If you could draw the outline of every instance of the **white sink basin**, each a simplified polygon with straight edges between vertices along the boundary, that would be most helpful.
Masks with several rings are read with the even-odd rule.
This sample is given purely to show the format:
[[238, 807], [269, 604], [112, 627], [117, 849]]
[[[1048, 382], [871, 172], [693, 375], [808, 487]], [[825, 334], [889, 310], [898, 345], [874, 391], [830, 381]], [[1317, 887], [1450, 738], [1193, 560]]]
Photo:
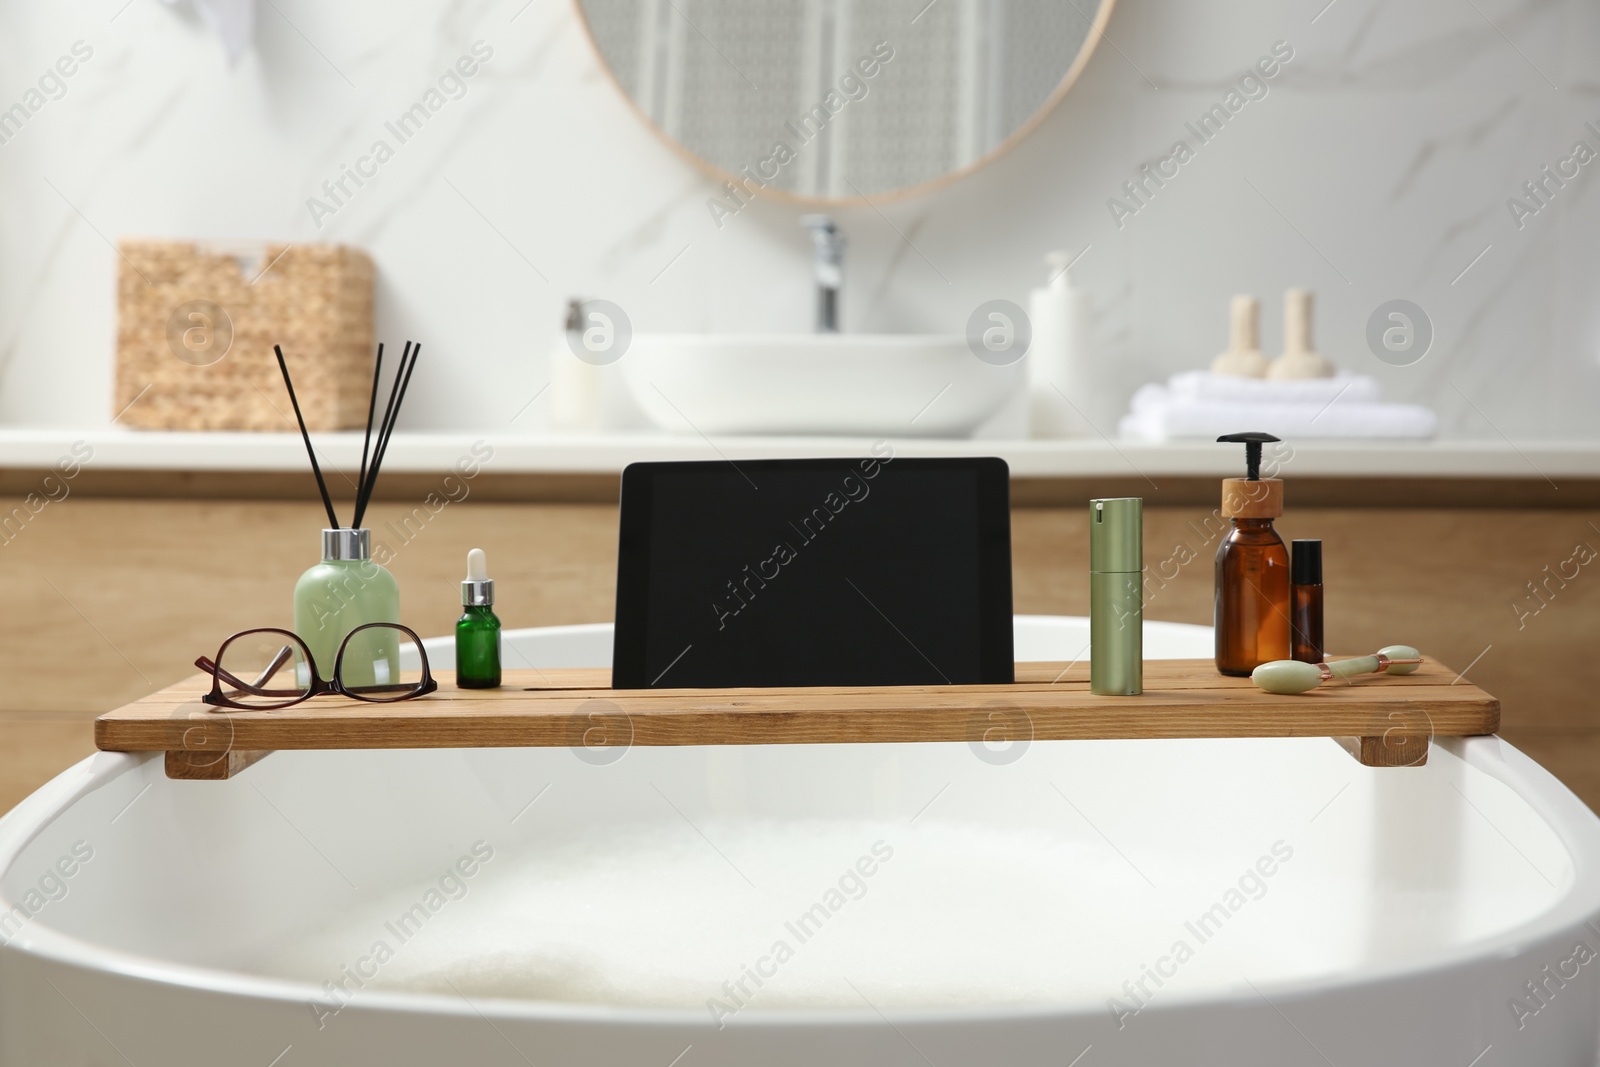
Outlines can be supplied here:
[[995, 367], [976, 358], [963, 336], [861, 335], [656, 335], [636, 335], [621, 367], [637, 402], [657, 426], [669, 432], [774, 435], [826, 435], [969, 436], [1023, 384], [1023, 363]]

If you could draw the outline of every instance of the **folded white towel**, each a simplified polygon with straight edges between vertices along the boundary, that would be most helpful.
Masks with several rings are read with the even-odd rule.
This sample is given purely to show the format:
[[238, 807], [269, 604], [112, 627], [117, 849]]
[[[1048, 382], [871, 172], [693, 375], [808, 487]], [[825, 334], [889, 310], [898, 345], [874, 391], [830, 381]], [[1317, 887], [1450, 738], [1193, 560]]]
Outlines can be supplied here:
[[1377, 403], [1383, 401], [1379, 382], [1369, 376], [1340, 373], [1331, 378], [1291, 380], [1273, 380], [1214, 374], [1208, 371], [1190, 371], [1171, 376], [1165, 388], [1176, 399], [1185, 399], [1232, 402], [1285, 403], [1327, 403], [1337, 398], [1340, 402]]
[[1427, 439], [1437, 432], [1437, 417], [1431, 410], [1411, 404], [1351, 403], [1342, 398], [1330, 403], [1229, 403], [1206, 401], [1175, 401], [1169, 395], [1163, 403], [1147, 395], [1144, 405], [1136, 403], [1133, 411], [1121, 420], [1119, 430], [1124, 438], [1161, 442], [1177, 438], [1215, 439], [1219, 435], [1246, 430], [1268, 432], [1288, 440], [1323, 438], [1356, 439]]

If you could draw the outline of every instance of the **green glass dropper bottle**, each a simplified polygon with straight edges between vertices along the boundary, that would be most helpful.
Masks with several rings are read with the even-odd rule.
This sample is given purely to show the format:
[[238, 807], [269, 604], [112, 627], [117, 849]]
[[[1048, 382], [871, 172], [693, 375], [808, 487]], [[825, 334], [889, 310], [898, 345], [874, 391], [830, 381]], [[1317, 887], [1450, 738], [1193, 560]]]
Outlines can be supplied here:
[[495, 688], [501, 685], [501, 624], [491, 608], [494, 602], [493, 580], [487, 577], [486, 556], [482, 549], [474, 548], [468, 553], [468, 576], [462, 583], [463, 613], [456, 625], [456, 685], [461, 688]]

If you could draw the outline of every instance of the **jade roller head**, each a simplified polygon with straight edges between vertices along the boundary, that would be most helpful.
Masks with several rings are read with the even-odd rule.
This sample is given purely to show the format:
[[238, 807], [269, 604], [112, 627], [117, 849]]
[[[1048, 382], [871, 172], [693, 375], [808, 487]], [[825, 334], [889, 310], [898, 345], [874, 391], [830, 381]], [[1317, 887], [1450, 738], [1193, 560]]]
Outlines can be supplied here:
[[1286, 695], [1308, 692], [1328, 680], [1375, 673], [1402, 675], [1414, 672], [1422, 661], [1419, 651], [1410, 646], [1390, 645], [1372, 655], [1315, 664], [1292, 660], [1271, 661], [1256, 667], [1250, 676], [1254, 684], [1267, 692]]

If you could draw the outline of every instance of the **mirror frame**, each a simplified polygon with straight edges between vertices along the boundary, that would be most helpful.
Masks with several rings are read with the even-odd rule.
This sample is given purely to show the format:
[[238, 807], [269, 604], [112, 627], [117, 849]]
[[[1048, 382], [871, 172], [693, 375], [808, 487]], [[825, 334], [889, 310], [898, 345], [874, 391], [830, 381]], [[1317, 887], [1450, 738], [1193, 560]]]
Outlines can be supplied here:
[[[1036, 130], [1053, 112], [1076, 82], [1102, 40], [1116, 0], [1097, 0], [1099, 6], [1083, 45], [1059, 84], [1028, 120], [985, 155], [955, 170], [916, 184], [861, 196], [827, 197], [805, 195], [769, 187], [756, 190], [756, 195], [796, 205], [822, 207], [870, 206], [898, 201], [939, 190], [990, 164], [1013, 149]], [[624, 88], [602, 52], [583, 7], [583, 0], [572, 0], [576, 17], [594, 59], [606, 78], [636, 117], [676, 154], [717, 183], [739, 180], [736, 175], [699, 155], [662, 129], [637, 104]]]

